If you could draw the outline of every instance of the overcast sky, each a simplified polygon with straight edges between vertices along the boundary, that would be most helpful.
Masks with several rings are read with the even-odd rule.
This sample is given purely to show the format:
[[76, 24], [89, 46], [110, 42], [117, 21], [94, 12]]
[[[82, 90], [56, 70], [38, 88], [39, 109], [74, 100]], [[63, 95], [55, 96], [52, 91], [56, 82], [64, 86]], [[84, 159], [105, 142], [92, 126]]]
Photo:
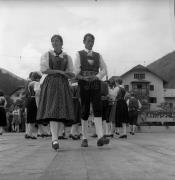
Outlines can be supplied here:
[[92, 0], [62, 0], [58, 1], [44, 0], [37, 0], [28, 2], [23, 0], [19, 1], [4, 1], [0, 0], [0, 67], [8, 70], [23, 78], [28, 78], [28, 73], [39, 69], [40, 56], [51, 48], [50, 38], [54, 34], [59, 34], [63, 36], [64, 45], [63, 47], [66, 52], [72, 56], [73, 62], [76, 51], [83, 49], [83, 38], [84, 34], [89, 32], [95, 35], [95, 41], [94, 50], [100, 52], [107, 64], [109, 77], [113, 75], [121, 75], [138, 64], [147, 65], [152, 62], [173, 51], [175, 47], [175, 33], [173, 7], [173, 0], [100, 0], [96, 1]]

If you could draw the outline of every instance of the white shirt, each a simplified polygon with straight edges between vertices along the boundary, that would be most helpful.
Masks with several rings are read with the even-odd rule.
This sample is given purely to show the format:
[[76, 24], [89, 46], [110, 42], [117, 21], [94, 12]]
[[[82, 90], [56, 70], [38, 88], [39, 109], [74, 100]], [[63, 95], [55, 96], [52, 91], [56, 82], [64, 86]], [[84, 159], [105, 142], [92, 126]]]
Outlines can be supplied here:
[[[107, 75], [107, 67], [101, 55], [100, 56], [100, 60], [99, 58], [100, 66], [100, 72], [96, 75], [100, 80], [103, 79], [104, 76]], [[76, 56], [74, 66], [74, 71], [75, 75], [78, 75], [79, 74], [81, 70], [80, 65], [81, 67], [80, 60], [80, 55], [78, 51], [76, 54]], [[92, 54], [93, 51], [92, 50], [90, 51], [86, 49], [84, 49], [88, 54]]]

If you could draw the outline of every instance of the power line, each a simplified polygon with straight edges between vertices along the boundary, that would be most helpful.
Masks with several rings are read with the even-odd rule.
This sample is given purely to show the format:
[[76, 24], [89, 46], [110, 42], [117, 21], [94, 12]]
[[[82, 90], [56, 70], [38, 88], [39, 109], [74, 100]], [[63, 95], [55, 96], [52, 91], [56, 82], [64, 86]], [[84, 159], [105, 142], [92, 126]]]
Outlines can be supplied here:
[[30, 56], [26, 57], [28, 56], [20, 56], [22, 55], [16, 56], [10, 55], [0, 54], [1, 57], [16, 58], [19, 58], [21, 60], [23, 58], [40, 58], [38, 57]]

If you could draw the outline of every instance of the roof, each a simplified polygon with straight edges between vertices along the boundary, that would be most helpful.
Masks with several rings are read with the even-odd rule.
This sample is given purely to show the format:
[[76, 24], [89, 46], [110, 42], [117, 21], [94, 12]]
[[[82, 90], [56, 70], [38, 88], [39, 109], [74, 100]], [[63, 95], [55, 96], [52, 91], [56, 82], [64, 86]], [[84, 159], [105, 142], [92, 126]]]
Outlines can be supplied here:
[[26, 87], [22, 86], [17, 87], [14, 91], [11, 92], [9, 96], [11, 96], [20, 89], [24, 89]]
[[128, 71], [121, 75], [121, 78], [127, 74], [132, 72], [135, 71], [144, 71], [149, 72], [153, 74], [164, 81], [166, 84], [167, 82], [168, 81], [164, 79], [158, 75], [157, 74], [146, 67], [142, 65], [138, 64], [140, 65], [138, 65], [134, 67]]

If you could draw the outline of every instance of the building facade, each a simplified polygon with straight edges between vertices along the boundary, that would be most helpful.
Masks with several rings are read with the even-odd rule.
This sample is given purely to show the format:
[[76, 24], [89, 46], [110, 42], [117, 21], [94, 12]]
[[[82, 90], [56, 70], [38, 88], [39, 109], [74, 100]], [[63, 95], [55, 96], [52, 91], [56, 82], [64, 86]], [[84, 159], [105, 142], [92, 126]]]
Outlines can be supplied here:
[[120, 76], [120, 77], [123, 81], [123, 84], [125, 88], [128, 92], [133, 91], [137, 94], [137, 96], [140, 100], [145, 109], [150, 110], [156, 110], [160, 109], [159, 105], [165, 102], [165, 91], [164, 87], [167, 82], [163, 79], [147, 68], [141, 65], [138, 65], [133, 68]]

